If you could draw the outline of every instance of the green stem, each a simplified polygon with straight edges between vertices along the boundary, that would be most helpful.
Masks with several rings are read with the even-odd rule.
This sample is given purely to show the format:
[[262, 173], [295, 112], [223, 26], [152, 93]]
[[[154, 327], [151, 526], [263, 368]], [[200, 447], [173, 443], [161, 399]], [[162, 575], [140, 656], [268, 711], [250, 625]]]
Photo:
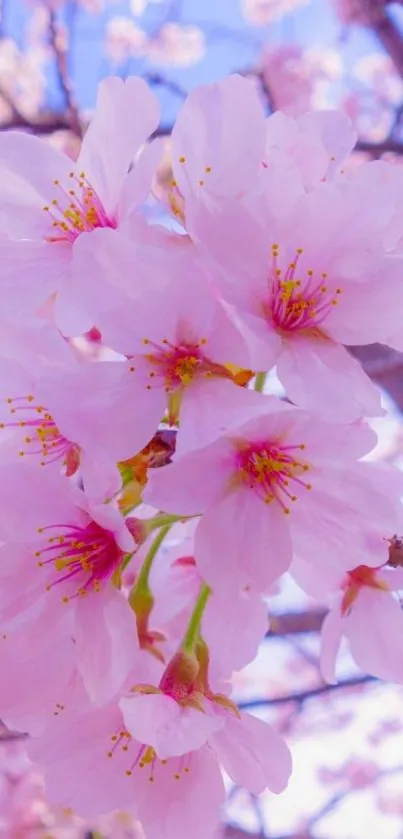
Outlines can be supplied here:
[[254, 387], [255, 391], [259, 392], [263, 392], [266, 378], [266, 373], [262, 372], [256, 374]]
[[168, 525], [170, 526], [175, 523], [184, 521], [194, 516], [182, 516], [167, 514], [162, 513], [148, 519], [143, 520], [146, 525], [149, 532], [158, 528], [167, 526]]
[[206, 604], [211, 593], [211, 589], [203, 582], [194, 609], [190, 618], [187, 630], [182, 642], [181, 647], [182, 650], [189, 653], [193, 653], [197, 642], [199, 638], [200, 625]]
[[148, 580], [150, 571], [155, 557], [165, 538], [172, 526], [172, 523], [169, 523], [162, 527], [152, 543], [143, 562], [135, 584], [132, 590], [134, 592], [143, 589], [147, 586], [148, 588]]

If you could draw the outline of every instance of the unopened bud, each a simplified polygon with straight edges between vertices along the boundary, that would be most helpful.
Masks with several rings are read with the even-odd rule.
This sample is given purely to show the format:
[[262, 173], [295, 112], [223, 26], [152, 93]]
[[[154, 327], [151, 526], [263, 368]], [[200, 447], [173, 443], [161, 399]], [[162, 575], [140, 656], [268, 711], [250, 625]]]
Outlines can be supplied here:
[[126, 525], [129, 530], [135, 541], [136, 545], [140, 546], [145, 542], [149, 534], [146, 522], [134, 516], [129, 516], [131, 517], [126, 518]]
[[178, 701], [184, 698], [192, 692], [198, 676], [199, 670], [199, 665], [196, 656], [185, 651], [179, 650], [173, 657], [168, 664], [160, 681], [160, 687], [163, 692], [170, 695]]

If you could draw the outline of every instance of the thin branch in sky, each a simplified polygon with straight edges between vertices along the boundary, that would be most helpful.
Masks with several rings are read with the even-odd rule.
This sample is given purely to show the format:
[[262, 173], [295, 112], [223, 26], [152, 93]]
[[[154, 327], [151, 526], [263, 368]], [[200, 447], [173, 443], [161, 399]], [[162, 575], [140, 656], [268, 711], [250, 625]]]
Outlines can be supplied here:
[[68, 56], [67, 49], [62, 41], [59, 30], [56, 15], [54, 11], [49, 9], [49, 21], [48, 25], [50, 45], [54, 54], [59, 84], [65, 100], [69, 126], [72, 132], [77, 136], [81, 138], [83, 133], [78, 106], [76, 102], [74, 92], [69, 79], [68, 66]]

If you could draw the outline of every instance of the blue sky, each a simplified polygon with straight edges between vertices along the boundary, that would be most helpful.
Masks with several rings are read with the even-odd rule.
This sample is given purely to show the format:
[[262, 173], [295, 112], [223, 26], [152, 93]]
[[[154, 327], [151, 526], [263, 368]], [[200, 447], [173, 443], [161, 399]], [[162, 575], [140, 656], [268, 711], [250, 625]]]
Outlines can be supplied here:
[[[155, 31], [164, 20], [173, 4], [181, 9], [180, 22], [202, 25], [207, 37], [207, 50], [203, 59], [193, 66], [182, 68], [168, 68], [150, 64], [144, 59], [130, 59], [119, 70], [122, 74], [150, 72], [161, 72], [168, 78], [187, 90], [200, 83], [212, 81], [236, 70], [242, 70], [254, 64], [264, 43], [297, 43], [306, 48], [316, 46], [335, 48], [343, 53], [347, 72], [358, 57], [379, 48], [374, 35], [359, 27], [349, 27], [347, 38], [335, 16], [331, 0], [312, 0], [269, 26], [263, 27], [248, 26], [241, 12], [239, 0], [167, 0], [161, 3], [149, 5], [145, 13], [135, 21], [148, 32]], [[126, 16], [130, 14], [128, 0], [116, 0], [97, 15], [86, 12], [72, 0], [66, 0], [61, 15], [70, 33], [70, 73], [79, 103], [83, 108], [91, 108], [94, 103], [97, 83], [103, 76], [116, 71], [105, 54], [104, 43], [105, 29], [108, 19], [118, 15]], [[22, 0], [4, 0], [3, 33], [14, 38], [23, 48], [26, 28], [31, 13]], [[49, 66], [47, 71], [48, 85], [47, 105], [56, 109], [64, 109], [53, 66]], [[163, 121], [168, 124], [174, 117], [179, 101], [175, 96], [162, 91]]]

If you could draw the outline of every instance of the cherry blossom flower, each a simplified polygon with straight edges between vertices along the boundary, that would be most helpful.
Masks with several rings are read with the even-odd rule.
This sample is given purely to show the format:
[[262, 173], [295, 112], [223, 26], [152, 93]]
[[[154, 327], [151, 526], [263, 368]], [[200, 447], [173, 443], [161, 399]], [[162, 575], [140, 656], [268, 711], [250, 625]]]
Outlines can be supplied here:
[[[27, 616], [22, 615], [23, 625], [18, 627], [18, 621], [6, 632], [2, 634], [0, 642], [0, 664], [3, 676], [3, 684], [0, 700], [0, 711], [3, 722], [11, 729], [35, 735], [43, 731], [49, 719], [62, 713], [69, 714], [88, 706], [88, 696], [83, 687], [81, 678], [76, 666], [75, 644], [72, 635], [73, 623], [70, 615], [67, 611], [58, 624], [56, 633], [49, 631], [49, 614], [45, 609], [32, 608]], [[36, 686], [31, 690], [27, 690], [27, 685]]]
[[216, 279], [237, 314], [239, 325], [251, 351], [252, 369], [267, 370], [277, 363], [277, 374], [292, 401], [326, 419], [343, 422], [382, 413], [379, 394], [360, 366], [342, 346], [394, 341], [389, 336], [400, 329], [399, 312], [402, 286], [400, 260], [387, 254], [396, 244], [402, 219], [400, 181], [386, 164], [369, 164], [350, 177], [340, 176], [332, 183], [322, 184], [306, 193], [296, 194], [294, 178], [288, 190], [279, 178], [277, 169], [267, 169], [268, 180], [265, 199], [257, 196], [246, 203], [227, 201], [216, 202], [213, 213], [192, 201], [193, 234], [222, 275]]
[[266, 144], [265, 167], [275, 169], [279, 166], [278, 153], [285, 154], [293, 160], [303, 181], [305, 187], [311, 187], [324, 181], [333, 179], [340, 171], [348, 156], [354, 148], [357, 137], [351, 121], [344, 113], [335, 110], [307, 111], [295, 119], [283, 109], [276, 112], [266, 120]]
[[234, 197], [239, 196], [252, 189], [260, 174], [265, 148], [265, 121], [263, 109], [252, 80], [236, 75], [232, 75], [210, 85], [202, 85], [190, 92], [179, 112], [171, 136], [172, 165], [174, 178], [171, 185], [170, 200], [171, 210], [179, 222], [186, 223], [186, 201], [190, 196], [202, 202], [211, 200], [213, 195]]
[[[102, 402], [109, 402], [109, 391], [116, 381], [112, 364], [97, 366], [77, 361], [70, 347], [52, 326], [40, 322], [27, 325], [22, 335], [20, 326], [4, 325], [3, 337], [4, 356], [0, 358], [0, 462], [15, 462], [18, 458], [43, 467], [52, 466], [70, 477], [80, 471], [86, 490], [93, 499], [109, 497], [121, 489], [121, 477], [116, 464], [133, 454], [130, 430], [132, 422], [126, 411], [119, 411], [114, 424], [116, 431], [114, 435], [102, 433], [100, 438], [96, 429], [97, 418], [102, 415]], [[81, 386], [90, 398], [85, 404], [76, 386], [76, 377], [79, 370]]]
[[338, 651], [343, 637], [347, 638], [353, 658], [361, 669], [379, 678], [392, 682], [403, 683], [403, 653], [400, 645], [394, 642], [403, 632], [403, 613], [396, 592], [403, 588], [403, 576], [400, 569], [392, 569], [387, 567], [369, 568], [363, 564], [347, 573], [339, 582], [339, 591], [333, 598], [333, 605], [323, 623], [322, 634], [321, 667], [324, 676], [329, 683], [336, 683], [336, 663]]
[[246, 19], [250, 22], [256, 25], [265, 25], [277, 19], [290, 12], [295, 8], [307, 2], [307, 0], [242, 0], [242, 11]]
[[[226, 593], [225, 591], [213, 590], [208, 600], [201, 620], [201, 634], [209, 649], [209, 665], [210, 681], [219, 686], [220, 674], [227, 672], [239, 671], [253, 660], [261, 640], [269, 629], [268, 609], [264, 600], [248, 591]], [[150, 585], [155, 602], [153, 608], [151, 622], [156, 629], [163, 628], [172, 644], [172, 639], [178, 645], [183, 636], [202, 581], [194, 557], [194, 531], [197, 525], [197, 520], [188, 521], [184, 526], [189, 535], [163, 554], [153, 568], [150, 575]], [[243, 627], [242, 633], [238, 632], [239, 626]]]
[[380, 19], [384, 14], [384, 4], [383, 0], [333, 0], [336, 11], [341, 21], [346, 24], [354, 23], [369, 26]]
[[339, 53], [335, 50], [322, 48], [318, 46], [307, 50], [296, 44], [270, 44], [264, 51], [261, 61], [260, 70], [268, 90], [269, 90], [276, 113], [282, 112], [290, 116], [297, 117], [302, 115], [316, 107], [326, 107], [326, 92], [341, 77], [341, 61]]
[[134, 168], [127, 174], [136, 154], [158, 123], [158, 103], [142, 79], [130, 78], [125, 81], [112, 77], [100, 83], [96, 112], [84, 139], [76, 166], [69, 158], [36, 137], [18, 132], [3, 133], [0, 138], [0, 167], [2, 174], [0, 229], [11, 238], [1, 240], [1, 257], [4, 268], [0, 290], [5, 305], [32, 310], [56, 292], [55, 315], [58, 325], [65, 334], [78, 335], [95, 325], [95, 313], [88, 313], [82, 303], [80, 290], [91, 267], [76, 277], [74, 265], [75, 244], [83, 237], [91, 237], [94, 230], [117, 231], [129, 226], [131, 214], [147, 197], [153, 172], [160, 153], [157, 144], [147, 147]]
[[[72, 722], [63, 717], [51, 722], [43, 736], [32, 741], [29, 748], [30, 754], [44, 766], [48, 796], [52, 802], [71, 807], [79, 814], [91, 816], [117, 808], [134, 808], [146, 833], [166, 839], [191, 835], [201, 839], [212, 836], [218, 824], [221, 806], [224, 802], [224, 789], [219, 762], [234, 780], [256, 794], [268, 788], [277, 793], [281, 792], [287, 783], [291, 768], [290, 754], [282, 738], [266, 723], [247, 714], [217, 706], [216, 731], [210, 732], [209, 740], [196, 749], [186, 750], [186, 736], [180, 754], [180, 742], [172, 738], [173, 756], [161, 758], [155, 749], [144, 741], [146, 733], [154, 733], [166, 717], [166, 702], [158, 713], [145, 714], [148, 705], [155, 711], [156, 699], [161, 706], [159, 695], [133, 695], [120, 700], [125, 712], [115, 703], [75, 718]], [[136, 710], [140, 701], [143, 708], [142, 740], [137, 740], [130, 730], [139, 728]], [[194, 709], [194, 727], [206, 725], [205, 714]], [[194, 730], [189, 729], [188, 734], [191, 741], [197, 740]]]
[[[116, 420], [120, 425], [122, 415], [132, 424], [127, 426], [134, 454], [145, 446], [157, 430], [166, 410], [170, 425], [181, 419], [176, 446], [178, 452], [207, 443], [220, 433], [222, 415], [228, 416], [229, 407], [246, 417], [261, 398], [237, 385], [237, 375], [232, 372], [231, 365], [241, 369], [249, 368], [249, 355], [242, 335], [209, 285], [208, 277], [191, 242], [183, 245], [181, 236], [169, 240], [166, 247], [142, 247], [127, 240], [121, 242], [119, 251], [115, 250], [114, 236], [106, 237], [95, 232], [77, 245], [77, 253], [83, 267], [90, 257], [97, 268], [94, 274], [97, 283], [104, 274], [111, 279], [111, 290], [119, 286], [120, 296], [112, 291], [109, 308], [99, 315], [97, 322], [107, 346], [128, 357], [127, 364], [97, 364], [101, 384], [104, 369], [109, 381], [103, 416], [109, 419], [103, 426], [105, 437], [112, 435]], [[81, 391], [78, 420], [86, 411], [91, 428], [92, 393], [88, 388], [92, 373], [83, 369], [77, 373], [77, 393]], [[136, 276], [136, 287], [132, 290], [133, 270]], [[94, 239], [98, 241], [96, 252], [92, 253]], [[131, 416], [136, 416], [136, 422], [131, 422]]]
[[[323, 423], [275, 398], [266, 396], [253, 418], [239, 428], [232, 425], [225, 434], [209, 446], [174, 459], [173, 463], [152, 474], [143, 495], [145, 501], [167, 512], [182, 515], [204, 514], [195, 532], [195, 556], [198, 568], [208, 585], [226, 592], [248, 588], [253, 592], [264, 592], [290, 566], [293, 550], [316, 567], [327, 562], [347, 571], [362, 555], [363, 545], [374, 566], [380, 563], [384, 553], [383, 533], [395, 531], [401, 512], [396, 500], [396, 471], [379, 474], [378, 465], [356, 461], [373, 446], [373, 432], [359, 424], [342, 427]], [[368, 521], [372, 521], [372, 530], [368, 533]]]
[[106, 29], [106, 41], [105, 45], [107, 53], [110, 59], [117, 64], [121, 64], [131, 56], [142, 56], [146, 54], [148, 47], [148, 39], [145, 31], [138, 26], [131, 18], [122, 16], [116, 16], [107, 22]]
[[174, 22], [169, 22], [162, 26], [154, 38], [150, 39], [148, 52], [149, 60], [155, 64], [176, 67], [186, 67], [196, 63], [202, 59], [206, 51], [205, 36], [203, 30], [196, 26], [179, 24]]
[[63, 629], [67, 611], [71, 613], [73, 624], [71, 633], [75, 641], [76, 662], [89, 695], [98, 702], [107, 699], [123, 684], [138, 649], [132, 612], [119, 586], [119, 576], [124, 557], [134, 549], [134, 541], [122, 516], [110, 505], [91, 505], [81, 490], [52, 470], [41, 470], [22, 464], [1, 465], [0, 495], [2, 511], [0, 524], [1, 552], [1, 616], [3, 629], [11, 630], [17, 617], [35, 634], [35, 615], [32, 611], [32, 603], [40, 604], [46, 618], [41, 625], [45, 632], [51, 626], [55, 639]]

